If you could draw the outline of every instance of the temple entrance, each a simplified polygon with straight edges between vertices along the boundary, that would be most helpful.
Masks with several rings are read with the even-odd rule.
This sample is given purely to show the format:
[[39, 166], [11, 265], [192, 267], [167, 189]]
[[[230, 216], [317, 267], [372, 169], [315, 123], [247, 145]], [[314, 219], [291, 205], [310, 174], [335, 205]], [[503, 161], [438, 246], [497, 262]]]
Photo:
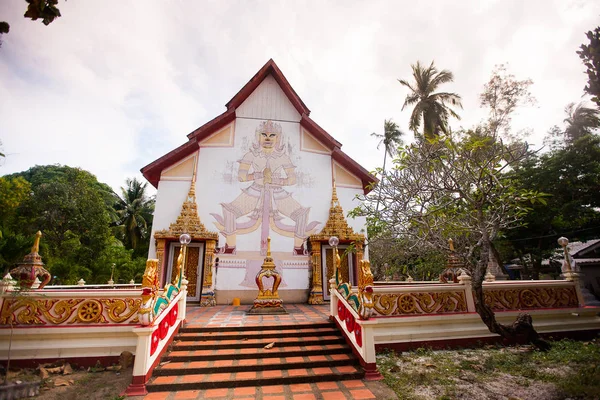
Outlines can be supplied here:
[[[323, 286], [323, 300], [330, 300], [329, 289], [329, 281], [333, 276], [334, 267], [333, 260], [334, 253], [332, 247], [328, 245], [321, 245], [321, 259], [322, 275], [324, 278], [322, 282]], [[340, 272], [343, 282], [347, 282], [354, 286], [356, 285], [352, 253], [346, 253], [346, 249], [350, 246], [346, 245], [339, 245], [338, 250], [341, 260]]]
[[[184, 275], [189, 282], [187, 288], [188, 297], [187, 298], [188, 301], [199, 301], [202, 293], [202, 287], [204, 272], [203, 268], [204, 252], [205, 247], [204, 243], [190, 243], [187, 247], [187, 254], [185, 262], [185, 270]], [[169, 259], [167, 273], [168, 281], [173, 282], [175, 278], [174, 273], [176, 262], [177, 259], [181, 250], [181, 245], [177, 242], [171, 242], [169, 249]]]

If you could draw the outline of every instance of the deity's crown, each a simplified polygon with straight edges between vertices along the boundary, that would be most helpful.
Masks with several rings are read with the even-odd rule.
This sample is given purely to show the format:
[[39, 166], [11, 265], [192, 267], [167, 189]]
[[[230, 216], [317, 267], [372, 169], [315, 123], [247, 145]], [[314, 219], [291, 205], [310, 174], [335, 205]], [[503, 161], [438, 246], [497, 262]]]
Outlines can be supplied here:
[[275, 123], [270, 120], [266, 121], [263, 121], [258, 127], [256, 131], [258, 133], [276, 133], [281, 134], [282, 130], [281, 125]]

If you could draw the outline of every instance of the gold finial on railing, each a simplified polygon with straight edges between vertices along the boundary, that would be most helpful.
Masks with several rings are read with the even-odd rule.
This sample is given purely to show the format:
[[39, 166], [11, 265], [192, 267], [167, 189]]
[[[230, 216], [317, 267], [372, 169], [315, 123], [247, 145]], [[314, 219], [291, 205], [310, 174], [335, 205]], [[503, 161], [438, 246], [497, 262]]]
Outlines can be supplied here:
[[36, 234], [36, 236], [33, 247], [32, 248], [31, 253], [38, 253], [39, 251], [39, 245], [42, 234], [39, 230]]
[[448, 241], [449, 245], [450, 251], [454, 252], [455, 251], [453, 241], [454, 240], [450, 238]]

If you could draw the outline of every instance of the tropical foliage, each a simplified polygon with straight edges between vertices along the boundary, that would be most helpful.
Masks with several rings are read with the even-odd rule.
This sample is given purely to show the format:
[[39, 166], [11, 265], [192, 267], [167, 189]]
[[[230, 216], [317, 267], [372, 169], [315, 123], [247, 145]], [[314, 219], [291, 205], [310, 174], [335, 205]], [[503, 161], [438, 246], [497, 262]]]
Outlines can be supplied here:
[[588, 94], [592, 96], [592, 101], [600, 108], [600, 27], [596, 27], [593, 31], [588, 31], [586, 34], [590, 44], [582, 44], [579, 51], [577, 53], [586, 67], [586, 73], [588, 77], [588, 83], [583, 90]]
[[[114, 236], [111, 227], [119, 224], [120, 211], [117, 201], [118, 197], [108, 185], [98, 182], [95, 176], [83, 170], [66, 166], [51, 165], [34, 167], [26, 171], [0, 178], [0, 229], [2, 236], [0, 240], [0, 268], [6, 272], [18, 262], [29, 252], [35, 232], [41, 230], [43, 234], [40, 251], [47, 268], [55, 278], [55, 283], [73, 284], [82, 278], [89, 283], [106, 283], [111, 276], [111, 266], [115, 264], [114, 281], [124, 283], [134, 278], [139, 282], [143, 273], [146, 255], [140, 242], [147, 239], [142, 229], [137, 254], [130, 242]], [[152, 207], [143, 209], [145, 218], [151, 218]], [[152, 205], [152, 200], [145, 198], [144, 206]]]
[[419, 130], [423, 125], [423, 131], [422, 135], [427, 139], [431, 139], [441, 133], [448, 134], [450, 130], [448, 123], [450, 117], [460, 119], [459, 115], [450, 107], [457, 107], [462, 108], [461, 99], [458, 94], [446, 92], [436, 92], [440, 86], [446, 83], [452, 82], [454, 78], [453, 73], [447, 70], [438, 71], [433, 62], [428, 67], [424, 67], [419, 61], [412, 66], [413, 76], [414, 82], [411, 83], [403, 79], [398, 80], [400, 84], [408, 88], [411, 92], [406, 96], [402, 110], [409, 106], [414, 106], [410, 119], [409, 125], [409, 129], [414, 132], [416, 136], [421, 137]]
[[152, 217], [154, 209], [154, 199], [149, 197], [146, 192], [147, 188], [147, 183], [143, 183], [134, 178], [126, 180], [126, 187], [121, 187], [121, 197], [118, 197], [115, 206], [118, 218], [117, 227], [118, 236], [128, 248], [133, 249], [136, 255], [143, 255], [147, 254]]

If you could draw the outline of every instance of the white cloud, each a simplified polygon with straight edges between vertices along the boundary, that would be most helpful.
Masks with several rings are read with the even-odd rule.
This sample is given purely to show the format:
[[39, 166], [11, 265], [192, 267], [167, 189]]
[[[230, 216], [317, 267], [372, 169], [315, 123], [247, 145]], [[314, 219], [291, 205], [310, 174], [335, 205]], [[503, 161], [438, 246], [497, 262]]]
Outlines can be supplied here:
[[184, 142], [189, 132], [224, 111], [224, 104], [272, 57], [312, 112], [311, 117], [344, 144], [343, 150], [370, 170], [380, 165], [382, 153], [369, 133], [382, 130], [383, 119], [393, 118], [406, 130], [410, 110], [400, 111], [407, 92], [396, 80], [410, 78], [410, 64], [420, 60], [453, 71], [456, 82], [443, 88], [463, 96], [462, 120], [452, 124], [456, 127], [475, 124], [485, 115], [478, 105], [478, 95], [495, 65], [508, 62], [510, 70], [520, 79], [533, 78], [538, 105], [530, 110], [522, 110], [514, 120], [517, 128], [529, 126], [536, 132], [531, 139], [538, 144], [549, 126], [562, 123], [564, 105], [579, 100], [586, 80], [576, 49], [586, 40], [584, 32], [596, 27], [600, 4], [589, 1], [495, 1], [361, 2], [347, 1], [325, 2], [220, 1], [182, 2], [106, 0], [101, 2], [61, 1], [59, 5], [63, 16], [48, 26], [22, 18], [26, 4], [19, 0], [8, 0], [0, 3], [0, 14], [12, 25], [0, 52], [0, 138], [8, 156], [0, 170], [0, 175], [20, 171], [35, 165], [58, 163], [85, 168], [116, 189], [130, 176], [139, 176], [139, 169]]

